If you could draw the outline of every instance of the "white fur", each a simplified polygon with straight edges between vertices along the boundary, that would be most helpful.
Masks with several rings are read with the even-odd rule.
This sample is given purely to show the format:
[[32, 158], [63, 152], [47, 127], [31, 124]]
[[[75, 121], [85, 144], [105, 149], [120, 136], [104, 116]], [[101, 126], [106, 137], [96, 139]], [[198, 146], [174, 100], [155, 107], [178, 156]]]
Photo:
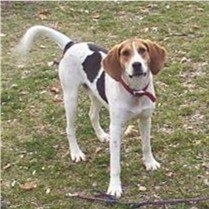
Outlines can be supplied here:
[[36, 25], [28, 29], [27, 31], [20, 41], [16, 48], [17, 52], [23, 55], [27, 55], [27, 54], [31, 48], [32, 45], [35, 38], [41, 36], [39, 35], [45, 36], [55, 41], [59, 46], [62, 50], [63, 50], [66, 45], [69, 41], [72, 41], [68, 37], [61, 33], [51, 28], [40, 25]]
[[132, 64], [135, 62], [140, 62], [142, 65], [142, 69], [143, 73], [147, 73], [148, 72], [148, 68], [142, 57], [141, 57], [139, 53], [137, 53], [136, 47], [134, 41], [132, 43], [133, 51], [133, 55], [130, 61], [130, 62], [127, 63], [126, 67], [126, 71], [128, 75], [132, 75], [133, 73], [133, 69]]
[[[151, 116], [153, 111], [154, 111], [155, 105], [148, 97], [143, 96], [137, 99], [133, 97], [130, 93], [126, 91], [122, 85], [106, 74], [105, 87], [106, 85], [106, 96], [108, 100], [108, 105], [100, 98], [96, 88], [95, 82], [89, 82], [82, 68], [82, 64], [88, 55], [89, 55], [93, 52], [89, 49], [87, 43], [80, 43], [74, 45], [66, 52], [61, 61], [59, 67], [59, 75], [64, 95], [64, 100], [67, 122], [67, 126], [66, 130], [70, 148], [71, 159], [76, 162], [85, 161], [86, 158], [84, 153], [80, 149], [76, 138], [74, 124], [76, 112], [78, 92], [79, 86], [84, 83], [89, 87], [88, 93], [91, 100], [91, 106], [89, 114], [95, 132], [100, 141], [110, 141], [110, 181], [107, 193], [120, 198], [122, 191], [120, 176], [121, 169], [120, 164], [120, 152], [121, 140], [123, 133], [124, 127], [127, 121], [133, 118], [139, 118], [139, 126], [141, 134], [142, 142], [143, 160], [147, 170], [154, 170], [160, 167], [160, 165], [153, 156], [150, 143]], [[148, 91], [154, 95], [153, 78], [146, 64], [140, 55], [134, 49], [134, 55], [125, 72], [122, 76], [131, 87], [137, 89], [142, 89], [148, 81], [149, 82]], [[46, 36], [57, 42], [62, 50], [70, 40], [69, 38], [57, 31], [43, 26], [34, 26], [27, 31], [20, 43], [19, 47], [23, 53], [28, 51], [35, 37], [41, 34]], [[110, 135], [105, 132], [101, 127], [99, 121], [99, 111], [103, 104], [109, 109], [110, 117]], [[131, 79], [127, 74], [130, 73], [132, 63], [137, 61], [141, 62], [144, 69], [147, 73], [147, 76], [143, 76]], [[99, 73], [100, 75], [104, 69], [101, 69]], [[103, 54], [103, 58], [107, 55]]]

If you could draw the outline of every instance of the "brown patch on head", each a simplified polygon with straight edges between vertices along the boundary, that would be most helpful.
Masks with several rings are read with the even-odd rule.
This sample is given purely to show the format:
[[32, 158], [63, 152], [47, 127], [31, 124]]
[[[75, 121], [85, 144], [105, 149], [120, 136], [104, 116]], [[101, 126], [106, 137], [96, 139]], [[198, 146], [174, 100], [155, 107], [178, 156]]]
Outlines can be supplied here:
[[150, 60], [150, 57], [149, 53], [148, 48], [143, 39], [135, 39], [134, 44], [137, 51], [145, 61], [145, 63], [149, 64]]
[[119, 80], [120, 80], [123, 69], [121, 65], [120, 64], [119, 55], [120, 57], [120, 50], [121, 44], [117, 44], [119, 45], [115, 45], [108, 53], [107, 56], [103, 59], [102, 63], [105, 70], [112, 78], [118, 81]]
[[102, 63], [105, 70], [112, 78], [118, 81], [121, 79], [121, 76], [125, 69], [126, 63], [128, 63], [133, 55], [134, 54], [133, 45], [133, 41], [137, 51], [145, 61], [154, 75], [158, 73], [162, 68], [164, 64], [165, 60], [165, 49], [157, 44], [148, 40], [138, 39], [129, 39], [119, 44], [114, 46], [103, 60]]
[[159, 73], [159, 72], [163, 67], [165, 62], [166, 56], [166, 50], [162, 47], [156, 43], [153, 42], [149, 40], [144, 40], [145, 45], [147, 46], [150, 59], [149, 66], [150, 69], [153, 75], [155, 75]]
[[126, 41], [122, 43], [124, 44], [121, 44], [120, 56], [119, 60], [120, 59], [121, 66], [125, 69], [126, 63], [128, 63], [133, 55], [133, 49], [131, 40], [126, 40]]
[[133, 44], [134, 39], [128, 39], [117, 45], [113, 47], [104, 59], [103, 62], [103, 66], [106, 72], [113, 78], [118, 81], [121, 79], [121, 76], [125, 69], [126, 64], [129, 62], [134, 53], [133, 48]]
[[127, 40], [123, 42], [117, 45], [116, 45], [112, 48], [104, 59], [102, 63], [105, 70], [112, 78], [118, 81], [121, 79], [121, 76], [125, 69], [125, 63], [128, 62], [133, 53], [132, 51], [131, 41], [129, 40]]

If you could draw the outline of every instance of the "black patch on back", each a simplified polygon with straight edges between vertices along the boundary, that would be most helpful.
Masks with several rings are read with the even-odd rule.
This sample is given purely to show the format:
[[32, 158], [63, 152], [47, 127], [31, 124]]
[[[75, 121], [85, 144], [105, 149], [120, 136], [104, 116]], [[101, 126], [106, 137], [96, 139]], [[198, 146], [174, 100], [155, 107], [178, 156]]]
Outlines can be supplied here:
[[87, 44], [90, 50], [94, 53], [86, 57], [85, 61], [82, 63], [83, 67], [84, 70], [86, 74], [89, 81], [92, 82], [93, 82], [95, 78], [96, 78], [101, 67], [101, 65], [102, 57], [100, 52], [106, 53], [107, 51], [107, 50], [99, 46], [92, 44], [88, 43], [90, 44]]
[[93, 51], [100, 51], [106, 54], [107, 54], [108, 50], [100, 46], [90, 43], [88, 43], [89, 49]]
[[100, 77], [100, 79], [99, 77], [96, 83], [97, 89], [99, 93], [99, 94], [103, 100], [107, 103], [108, 103], [108, 102], [105, 91], [105, 72], [103, 71]]
[[67, 50], [75, 44], [73, 41], [71, 41], [67, 43], [63, 51], [63, 56], [65, 54]]
[[92, 82], [93, 82], [96, 77], [97, 76], [99, 71], [101, 67], [101, 62], [102, 58], [100, 53], [96, 52], [95, 52], [91, 55], [87, 56], [87, 57], [83, 63], [82, 62], [83, 68], [83, 69], [85, 72], [89, 81]]

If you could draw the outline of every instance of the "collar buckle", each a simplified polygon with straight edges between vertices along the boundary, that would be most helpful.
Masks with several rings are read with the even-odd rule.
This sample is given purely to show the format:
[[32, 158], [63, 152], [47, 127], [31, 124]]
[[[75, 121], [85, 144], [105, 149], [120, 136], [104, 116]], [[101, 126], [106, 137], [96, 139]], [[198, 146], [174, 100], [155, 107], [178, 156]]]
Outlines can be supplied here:
[[132, 91], [134, 96], [144, 95], [145, 91], [141, 90], [136, 90], [132, 89], [134, 90]]

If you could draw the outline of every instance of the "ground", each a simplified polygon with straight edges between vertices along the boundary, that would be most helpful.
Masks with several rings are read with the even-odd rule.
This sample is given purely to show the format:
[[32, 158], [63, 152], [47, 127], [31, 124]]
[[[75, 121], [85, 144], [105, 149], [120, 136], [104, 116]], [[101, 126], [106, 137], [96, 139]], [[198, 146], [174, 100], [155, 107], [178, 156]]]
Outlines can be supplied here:
[[[76, 124], [79, 143], [88, 158], [87, 162], [77, 164], [72, 162], [69, 157], [67, 140], [65, 133], [65, 117], [62, 99], [62, 92], [59, 81], [56, 67], [51, 66], [52, 61], [61, 57], [62, 51], [52, 42], [43, 38], [36, 42], [29, 57], [29, 61], [25, 64], [12, 53], [14, 47], [27, 28], [36, 24], [50, 26], [64, 33], [76, 41], [87, 41], [94, 42], [109, 49], [115, 44], [127, 38], [134, 37], [146, 38], [158, 42], [166, 48], [168, 52], [166, 64], [163, 70], [155, 79], [155, 86], [157, 94], [157, 106], [153, 118], [152, 132], [153, 146], [153, 151], [162, 166], [159, 170], [152, 172], [146, 172], [141, 159], [141, 152], [140, 137], [137, 132], [137, 123], [133, 121], [135, 131], [132, 136], [124, 137], [122, 144], [122, 181], [124, 193], [120, 201], [138, 202], [148, 200], [205, 196], [209, 194], [209, 99], [208, 88], [209, 78], [208, 74], [209, 40], [208, 32], [209, 2], [125, 2], [119, 1], [109, 2], [2, 2], [1, 36], [2, 48], [1, 58], [2, 92], [1, 98], [2, 142], [2, 175], [1, 179], [3, 199], [9, 202], [10, 208], [29, 209], [83, 208], [104, 209], [111, 206], [66, 197], [67, 193], [81, 193], [91, 195], [97, 190], [105, 192], [108, 186], [109, 176], [109, 153], [108, 144], [100, 143], [93, 131], [88, 117], [89, 101], [81, 90], [79, 101], [79, 110]], [[195, 205], [181, 204], [177, 206], [167, 206], [161, 208], [178, 209], [204, 209], [209, 208], [209, 203], [205, 202]], [[104, 108], [101, 115], [103, 127], [108, 130], [108, 113]], [[126, 208], [117, 205], [110, 208]], [[143, 208], [156, 208], [151, 206]]]

